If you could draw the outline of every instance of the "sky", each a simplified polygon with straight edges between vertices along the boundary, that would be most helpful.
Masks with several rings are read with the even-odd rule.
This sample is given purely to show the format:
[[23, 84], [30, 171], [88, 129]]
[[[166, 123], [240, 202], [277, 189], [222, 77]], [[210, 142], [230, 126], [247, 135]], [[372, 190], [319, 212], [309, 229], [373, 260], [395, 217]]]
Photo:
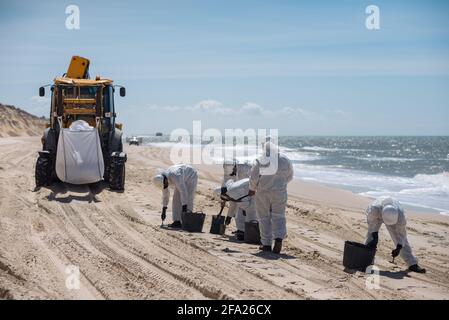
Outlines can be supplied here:
[[[115, 98], [118, 122], [124, 122], [125, 134], [168, 133], [179, 127], [192, 131], [192, 120], [200, 120], [203, 128], [279, 129], [279, 135], [449, 135], [449, 1], [378, 1], [342, 0], [338, 1], [236, 0], [122, 1], [0, 1], [0, 103], [11, 104], [40, 116], [49, 114], [49, 96], [38, 98], [38, 88], [66, 72], [72, 54], [90, 58], [90, 75], [110, 78], [127, 89], [127, 96]], [[78, 5], [80, 12], [80, 29], [66, 29], [66, 8], [70, 5]], [[365, 11], [368, 5], [376, 5], [380, 11], [380, 30], [368, 30], [365, 23], [369, 15]]]

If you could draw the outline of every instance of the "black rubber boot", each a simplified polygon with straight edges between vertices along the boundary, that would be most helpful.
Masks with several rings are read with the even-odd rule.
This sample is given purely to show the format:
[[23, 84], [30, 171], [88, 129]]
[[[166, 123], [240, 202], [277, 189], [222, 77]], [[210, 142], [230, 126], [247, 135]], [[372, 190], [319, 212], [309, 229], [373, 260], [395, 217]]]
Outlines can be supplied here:
[[266, 252], [271, 252], [272, 250], [271, 246], [267, 245], [265, 245], [267, 246], [263, 245], [259, 247], [259, 250]]
[[236, 239], [239, 241], [244, 241], [244, 232], [239, 230], [238, 229], [235, 233]]
[[409, 271], [415, 272], [418, 273], [426, 273], [426, 269], [422, 268], [417, 264], [413, 265], [409, 267]]
[[282, 239], [278, 238], [276, 240], [275, 238], [275, 243], [272, 252], [273, 250], [273, 253], [279, 254], [281, 252], [282, 246]]
[[173, 223], [168, 225], [168, 227], [175, 229], [179, 229], [182, 228], [182, 225], [180, 221], [174, 221]]

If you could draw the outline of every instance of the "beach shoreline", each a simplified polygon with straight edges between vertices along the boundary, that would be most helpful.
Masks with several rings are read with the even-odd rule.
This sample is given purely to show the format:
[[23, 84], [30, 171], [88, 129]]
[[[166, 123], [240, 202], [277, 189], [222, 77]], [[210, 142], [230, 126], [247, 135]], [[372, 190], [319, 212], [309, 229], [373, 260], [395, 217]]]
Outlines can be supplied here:
[[[353, 192], [349, 190], [343, 186], [339, 186], [318, 182], [304, 181], [300, 179], [297, 179], [292, 182], [294, 185], [296, 181], [301, 186], [300, 190], [310, 189], [315, 190], [320, 193], [329, 190], [333, 193], [346, 195], [350, 199], [349, 202], [355, 202], [361, 205], [366, 204], [365, 209], [368, 204], [376, 199], [375, 197], [365, 195]], [[401, 203], [408, 214], [419, 215], [423, 214], [426, 215], [434, 215], [446, 217], [447, 215], [437, 210], [437, 209], [422, 207], [405, 203]], [[327, 202], [329, 201], [327, 198], [314, 196], [307, 192], [303, 192], [299, 191], [299, 195], [303, 193], [305, 198], [309, 197], [314, 199], [318, 201], [322, 200]], [[332, 200], [329, 204], [333, 204]]]
[[[369, 195], [354, 187], [346, 185], [341, 181], [343, 183], [330, 183], [323, 181], [315, 181], [301, 177], [301, 171], [304, 165], [306, 166], [307, 162], [303, 163], [294, 163], [294, 168], [295, 172], [294, 176], [293, 183], [297, 182], [305, 187], [297, 189], [305, 191], [304, 195], [308, 195], [317, 200], [321, 200], [315, 196], [306, 191], [309, 190], [314, 190], [318, 193], [330, 190], [339, 194], [345, 195], [346, 199], [349, 195], [345, 192], [349, 192], [353, 197], [352, 201], [363, 203], [367, 205], [377, 197]], [[423, 205], [410, 203], [402, 201], [401, 202], [404, 208], [411, 213], [416, 214], [436, 214], [445, 216], [449, 216], [444, 209], [439, 209]], [[197, 147], [192, 148], [192, 146], [188, 147], [185, 145], [179, 145], [173, 142], [153, 142], [142, 145], [142, 147], [158, 148], [170, 150], [171, 147], [175, 147], [183, 152], [189, 153]], [[289, 148], [281, 146], [281, 150], [290, 151], [285, 154], [292, 158], [294, 162], [299, 152]], [[248, 157], [246, 161], [251, 162], [255, 155]], [[207, 162], [215, 161], [220, 162], [218, 159], [213, 158], [208, 160]], [[222, 165], [217, 163], [216, 165], [220, 167]], [[368, 202], [360, 199], [368, 199]], [[251, 151], [255, 152], [255, 149]], [[303, 157], [305, 154], [301, 154]]]

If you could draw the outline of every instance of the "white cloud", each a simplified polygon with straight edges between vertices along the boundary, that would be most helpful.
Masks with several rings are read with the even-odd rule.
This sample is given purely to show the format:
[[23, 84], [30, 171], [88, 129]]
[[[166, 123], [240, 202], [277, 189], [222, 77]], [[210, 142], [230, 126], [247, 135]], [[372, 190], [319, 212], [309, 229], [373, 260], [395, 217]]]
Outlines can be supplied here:
[[304, 109], [299, 107], [295, 108], [289, 107], [284, 107], [280, 109], [276, 113], [283, 115], [299, 115], [307, 117], [312, 117], [310, 116], [317, 115], [315, 113]]
[[328, 118], [333, 118], [346, 119], [350, 117], [350, 113], [340, 109], [327, 109], [321, 113], [298, 107], [287, 107], [267, 109], [254, 102], [247, 102], [238, 107], [234, 108], [224, 106], [220, 101], [209, 99], [211, 100], [203, 100], [192, 106], [186, 106], [182, 107], [178, 106], [167, 106], [151, 105], [147, 107], [150, 111], [169, 112], [176, 112], [180, 111], [195, 112], [199, 112], [205, 114], [209, 114], [223, 116], [233, 116], [266, 117], [300, 117], [304, 119], [311, 119], [318, 120]]
[[190, 111], [196, 111], [221, 115], [233, 115], [237, 112], [234, 108], [224, 107], [222, 103], [218, 101], [214, 100], [202, 100], [192, 107], [186, 107], [184, 108]]
[[203, 100], [199, 102], [193, 107], [193, 110], [214, 111], [216, 111], [220, 109], [224, 105], [220, 102], [215, 100]]
[[331, 117], [346, 120], [351, 119], [352, 116], [351, 113], [340, 109], [328, 109], [324, 111]]
[[261, 106], [255, 103], [251, 102], [246, 102], [239, 110], [242, 114], [257, 115], [263, 114], [264, 110]]
[[179, 111], [181, 108], [177, 106], [165, 106], [151, 105], [147, 107], [148, 110], [153, 111], [159, 111], [174, 112]]

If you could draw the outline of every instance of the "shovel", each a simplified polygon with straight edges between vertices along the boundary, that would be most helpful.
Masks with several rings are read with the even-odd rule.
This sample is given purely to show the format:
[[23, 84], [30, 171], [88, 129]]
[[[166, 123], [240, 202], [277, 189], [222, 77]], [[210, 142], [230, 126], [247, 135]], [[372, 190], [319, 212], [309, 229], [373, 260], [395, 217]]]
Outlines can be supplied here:
[[225, 222], [225, 217], [221, 215], [224, 209], [224, 204], [222, 204], [219, 214], [215, 216], [212, 216], [212, 221], [210, 231], [211, 234], [215, 234], [222, 235], [225, 233], [225, 227], [226, 229]]

